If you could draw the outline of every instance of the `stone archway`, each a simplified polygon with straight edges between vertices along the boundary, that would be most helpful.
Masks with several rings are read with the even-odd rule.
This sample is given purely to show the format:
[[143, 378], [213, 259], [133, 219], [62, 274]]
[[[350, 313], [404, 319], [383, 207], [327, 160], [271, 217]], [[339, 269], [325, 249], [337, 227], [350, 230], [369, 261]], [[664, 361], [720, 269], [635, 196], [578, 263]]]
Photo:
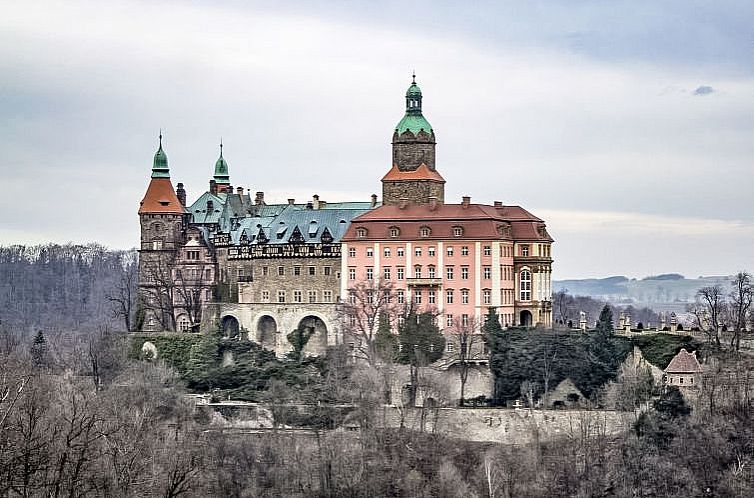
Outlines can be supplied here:
[[264, 315], [257, 320], [256, 333], [256, 342], [266, 349], [275, 350], [276, 340], [276, 335], [278, 331], [277, 323], [273, 317], [269, 315]]
[[519, 324], [524, 327], [531, 327], [533, 324], [533, 320], [532, 313], [528, 310], [522, 310], [520, 313], [520, 319]]
[[232, 338], [236, 338], [239, 334], [240, 328], [237, 318], [231, 315], [227, 315], [221, 319], [221, 329], [224, 337]]
[[322, 355], [326, 352], [327, 346], [327, 338], [328, 332], [326, 324], [319, 316], [309, 315], [303, 318], [299, 321], [298, 328], [307, 333], [310, 337], [302, 352], [306, 355]]

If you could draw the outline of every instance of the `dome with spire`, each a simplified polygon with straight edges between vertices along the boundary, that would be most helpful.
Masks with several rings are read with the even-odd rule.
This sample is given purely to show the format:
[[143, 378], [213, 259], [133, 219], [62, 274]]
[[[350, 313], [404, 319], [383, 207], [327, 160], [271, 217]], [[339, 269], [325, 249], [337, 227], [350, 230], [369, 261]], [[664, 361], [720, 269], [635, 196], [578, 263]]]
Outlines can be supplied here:
[[160, 132], [159, 139], [159, 146], [154, 156], [153, 162], [152, 175], [150, 175], [154, 178], [168, 178], [170, 177], [169, 173], [168, 160], [167, 156], [162, 147], [162, 135]]
[[215, 182], [219, 185], [229, 185], [230, 183], [229, 175], [228, 170], [228, 165], [226, 161], [223, 156], [223, 151], [222, 153], [223, 145], [221, 140], [220, 147], [220, 154], [215, 164], [214, 178]]
[[433, 132], [432, 127], [422, 114], [422, 93], [416, 82], [414, 73], [412, 76], [412, 82], [406, 93], [406, 112], [404, 116], [400, 121], [396, 127], [396, 132], [400, 135], [407, 131], [409, 131], [415, 135], [422, 131], [432, 135]]

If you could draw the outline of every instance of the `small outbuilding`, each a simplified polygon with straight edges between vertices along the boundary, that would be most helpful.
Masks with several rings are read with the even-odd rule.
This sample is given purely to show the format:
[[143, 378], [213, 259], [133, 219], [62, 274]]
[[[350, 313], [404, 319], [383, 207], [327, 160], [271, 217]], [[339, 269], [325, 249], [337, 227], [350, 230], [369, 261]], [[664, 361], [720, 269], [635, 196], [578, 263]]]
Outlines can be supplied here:
[[566, 378], [557, 385], [547, 396], [547, 407], [554, 409], [565, 409], [580, 408], [585, 400], [586, 399], [583, 394], [576, 386], [570, 378]]
[[682, 388], [691, 388], [699, 385], [702, 368], [696, 356], [696, 351], [689, 353], [685, 349], [681, 349], [671, 361], [664, 371], [665, 373], [664, 379], [666, 385], [673, 385]]

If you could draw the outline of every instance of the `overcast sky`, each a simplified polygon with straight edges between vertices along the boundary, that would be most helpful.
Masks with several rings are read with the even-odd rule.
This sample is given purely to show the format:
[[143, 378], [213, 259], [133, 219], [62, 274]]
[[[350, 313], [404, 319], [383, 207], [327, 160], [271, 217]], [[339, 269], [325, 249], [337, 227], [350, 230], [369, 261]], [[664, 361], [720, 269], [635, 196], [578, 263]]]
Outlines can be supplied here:
[[316, 193], [326, 200], [364, 200], [381, 191], [379, 179], [390, 167], [390, 138], [404, 110], [404, 95], [413, 69], [424, 94], [424, 110], [437, 135], [437, 167], [446, 179], [446, 202], [470, 195], [473, 202], [519, 204], [546, 220], [554, 238], [555, 278], [680, 272], [690, 277], [754, 270], [754, 9], [749, 1], [525, 1], [511, 2], [373, 1], [323, 2], [143, 1], [39, 2], [26, 0], [3, 2], [0, 29], [0, 166], [2, 177], [0, 244], [96, 241], [118, 249], [138, 244], [137, 208], [147, 186], [160, 126], [174, 182], [185, 182], [190, 200], [207, 189], [222, 136], [233, 185], [266, 192], [267, 201], [304, 200]]

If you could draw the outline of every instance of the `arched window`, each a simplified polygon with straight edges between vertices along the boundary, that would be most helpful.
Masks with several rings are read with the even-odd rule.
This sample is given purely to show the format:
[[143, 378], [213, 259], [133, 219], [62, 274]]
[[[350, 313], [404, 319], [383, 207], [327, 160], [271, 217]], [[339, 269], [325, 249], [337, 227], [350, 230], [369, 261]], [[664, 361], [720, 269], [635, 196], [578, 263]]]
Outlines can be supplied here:
[[421, 265], [416, 265], [414, 268], [414, 277], [417, 278], [422, 278], [422, 269]]
[[360, 227], [356, 229], [356, 236], [360, 238], [363, 238], [367, 236], [367, 229], [362, 227]]
[[389, 233], [390, 237], [394, 238], [399, 236], [400, 234], [400, 229], [397, 227], [390, 227], [389, 229]]
[[191, 323], [189, 318], [187, 314], [183, 314], [178, 317], [177, 322], [177, 327], [180, 332], [189, 332], [191, 329]]
[[430, 236], [431, 232], [431, 230], [430, 228], [426, 226], [422, 226], [420, 229], [420, 236], [425, 238]]
[[520, 274], [520, 301], [531, 301], [531, 286], [532, 282], [531, 277], [531, 272], [527, 269], [523, 269]]
[[463, 228], [459, 226], [454, 226], [452, 230], [453, 230], [453, 236], [456, 237], [461, 237], [463, 234]]

